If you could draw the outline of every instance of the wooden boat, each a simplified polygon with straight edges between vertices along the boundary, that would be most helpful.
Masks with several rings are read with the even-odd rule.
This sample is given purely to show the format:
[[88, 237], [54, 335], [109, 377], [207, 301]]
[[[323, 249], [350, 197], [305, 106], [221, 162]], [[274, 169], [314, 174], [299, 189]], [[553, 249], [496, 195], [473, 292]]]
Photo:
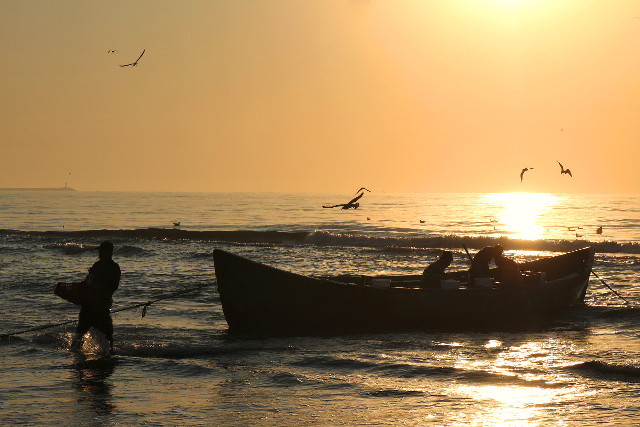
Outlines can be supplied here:
[[442, 286], [454, 284], [453, 289], [421, 287], [421, 275], [393, 276], [364, 276], [344, 275], [332, 277], [308, 277], [262, 264], [216, 248], [213, 253], [218, 290], [229, 331], [235, 333], [269, 335], [297, 335], [426, 330], [519, 330], [535, 328], [574, 307], [583, 305], [594, 258], [594, 251], [591, 247], [575, 251], [518, 264], [523, 273], [524, 284], [516, 287], [497, 282], [488, 287], [468, 286], [466, 270], [448, 272]]

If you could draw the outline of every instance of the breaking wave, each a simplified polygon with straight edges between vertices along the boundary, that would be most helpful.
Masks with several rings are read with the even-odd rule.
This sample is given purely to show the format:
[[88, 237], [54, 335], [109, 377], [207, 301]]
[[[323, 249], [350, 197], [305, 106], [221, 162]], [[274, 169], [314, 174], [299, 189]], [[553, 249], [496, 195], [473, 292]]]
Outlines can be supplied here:
[[589, 376], [596, 376], [607, 380], [635, 382], [640, 382], [640, 367], [623, 364], [616, 364], [604, 362], [602, 361], [592, 360], [590, 361], [584, 362], [571, 366], [569, 369], [583, 374]]
[[[205, 241], [245, 244], [299, 245], [381, 248], [391, 251], [401, 251], [409, 249], [457, 248], [465, 246], [471, 249], [479, 249], [483, 247], [500, 243], [508, 250], [519, 250], [561, 252], [573, 251], [588, 246], [594, 247], [597, 253], [615, 253], [640, 254], [640, 242], [621, 243], [612, 241], [593, 242], [585, 240], [529, 240], [498, 237], [450, 235], [424, 236], [376, 235], [337, 233], [325, 231], [284, 231], [272, 230], [200, 231], [154, 228], [140, 229], [65, 231], [30, 232], [11, 230], [0, 230], [0, 236], [12, 235], [17, 236], [23, 235], [73, 239], [75, 241], [90, 240], [94, 243], [57, 243], [44, 246], [60, 250], [67, 254], [74, 254], [96, 249], [94, 245], [105, 239], [179, 240], [192, 241]], [[135, 252], [142, 249], [131, 247], [121, 249], [126, 252]]]

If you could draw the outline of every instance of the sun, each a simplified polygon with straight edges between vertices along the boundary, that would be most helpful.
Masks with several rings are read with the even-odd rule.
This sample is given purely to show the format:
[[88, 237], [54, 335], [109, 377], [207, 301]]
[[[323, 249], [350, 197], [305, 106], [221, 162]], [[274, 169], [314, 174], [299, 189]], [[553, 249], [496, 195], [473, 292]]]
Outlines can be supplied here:
[[545, 231], [541, 221], [545, 212], [551, 208], [559, 202], [559, 197], [551, 194], [541, 193], [493, 193], [485, 195], [485, 200], [490, 203], [498, 206], [500, 209], [497, 215], [497, 219], [501, 226], [511, 237], [520, 239], [535, 240], [542, 238]]

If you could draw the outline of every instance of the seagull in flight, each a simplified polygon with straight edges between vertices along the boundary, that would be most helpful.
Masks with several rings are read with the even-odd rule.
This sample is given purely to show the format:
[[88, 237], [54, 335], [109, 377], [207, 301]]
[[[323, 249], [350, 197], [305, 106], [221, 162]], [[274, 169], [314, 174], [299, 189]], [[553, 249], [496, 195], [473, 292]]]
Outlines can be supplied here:
[[351, 208], [356, 209], [358, 208], [360, 204], [359, 205], [358, 200], [364, 195], [364, 191], [357, 196], [352, 199], [348, 202], [347, 203], [328, 206], [323, 206], [323, 208], [330, 208], [341, 207], [341, 209], [346, 210]]
[[561, 174], [567, 174], [572, 177], [572, 174], [570, 170], [568, 169], [564, 169], [563, 165], [558, 161], [557, 161], [560, 166], [561, 170]]
[[355, 192], [355, 194], [357, 194], [362, 191], [365, 190], [368, 192], [370, 192], [372, 191], [364, 187], [361, 187], [360, 189]]
[[143, 49], [143, 50], [140, 56], [132, 63], [126, 64], [124, 65], [120, 65], [120, 67], [137, 66], [137, 65], [139, 61], [142, 57], [144, 54], [146, 49]]
[[524, 173], [528, 171], [529, 170], [535, 169], [533, 167], [529, 168], [525, 167], [526, 168], [523, 168], [520, 174], [521, 182], [523, 181], [523, 177]]

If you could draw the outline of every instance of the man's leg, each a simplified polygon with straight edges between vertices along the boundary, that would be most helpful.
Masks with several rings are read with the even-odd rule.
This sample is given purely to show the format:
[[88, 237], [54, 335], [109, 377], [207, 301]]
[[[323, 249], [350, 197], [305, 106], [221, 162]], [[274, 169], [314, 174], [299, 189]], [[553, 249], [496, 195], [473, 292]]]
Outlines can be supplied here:
[[91, 326], [91, 317], [88, 309], [83, 306], [80, 311], [79, 316], [78, 324], [74, 335], [71, 342], [71, 350], [77, 351], [82, 348], [83, 340], [84, 336]]
[[112, 319], [110, 313], [110, 309], [106, 308], [107, 309], [100, 309], [100, 311], [96, 313], [96, 317], [94, 325], [95, 328], [104, 334], [109, 341], [110, 345], [110, 349], [113, 353], [113, 324]]

